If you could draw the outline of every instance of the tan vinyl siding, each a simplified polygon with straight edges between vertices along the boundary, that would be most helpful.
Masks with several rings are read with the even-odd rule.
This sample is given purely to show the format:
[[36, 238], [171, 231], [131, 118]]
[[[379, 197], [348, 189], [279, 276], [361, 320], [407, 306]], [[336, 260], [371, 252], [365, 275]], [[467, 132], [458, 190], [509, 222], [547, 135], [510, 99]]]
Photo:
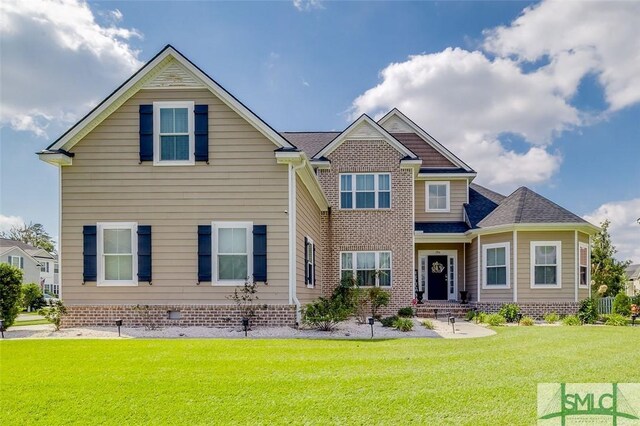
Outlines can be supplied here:
[[450, 211], [445, 213], [433, 212], [426, 212], [426, 203], [425, 199], [426, 195], [426, 181], [422, 180], [415, 180], [415, 222], [442, 221], [463, 221], [463, 205], [467, 200], [467, 180], [450, 180]]
[[[481, 240], [481, 246], [484, 248], [484, 245], [509, 242], [510, 246], [509, 260], [510, 266], [510, 278], [509, 282], [510, 288], [491, 289], [481, 288], [481, 302], [513, 302], [513, 282], [514, 278], [513, 261], [513, 232], [507, 232], [505, 233], [482, 235]], [[483, 253], [484, 250], [480, 252], [480, 265], [479, 269], [480, 273], [480, 279], [481, 287], [483, 284]]]
[[[67, 304], [173, 304], [232, 303], [225, 297], [233, 291], [233, 287], [212, 286], [210, 282], [197, 284], [197, 225], [209, 225], [213, 221], [246, 221], [267, 225], [268, 243], [268, 286], [260, 285], [258, 296], [261, 303], [288, 303], [288, 218], [285, 211], [288, 207], [288, 166], [277, 164], [273, 152], [276, 146], [207, 90], [141, 90], [91, 132], [71, 150], [75, 155], [72, 166], [62, 167], [62, 240], [64, 295]], [[130, 221], [152, 226], [153, 256], [153, 286], [142, 282], [136, 287], [99, 287], [93, 282], [82, 285], [82, 227], [105, 221]], [[193, 166], [155, 166], [150, 162], [139, 163], [139, 127], [138, 106], [163, 100], [193, 100], [197, 104], [209, 104], [209, 165], [199, 161]]]
[[[321, 214], [320, 210], [300, 178], [296, 176], [297, 203], [296, 212], [296, 245], [297, 295], [300, 302], [304, 304], [308, 303], [320, 296], [322, 287], [322, 249], [323, 247]], [[316, 281], [314, 288], [308, 288], [305, 282], [305, 237], [310, 237], [313, 241], [315, 245], [315, 253], [316, 257], [315, 261]]]
[[[518, 231], [518, 302], [570, 302], [575, 301], [575, 236], [574, 231]], [[561, 241], [561, 288], [531, 288], [531, 241]]]
[[471, 243], [466, 245], [466, 257], [465, 261], [466, 275], [466, 287], [469, 292], [469, 301], [478, 301], [477, 270], [478, 237], [476, 237]]

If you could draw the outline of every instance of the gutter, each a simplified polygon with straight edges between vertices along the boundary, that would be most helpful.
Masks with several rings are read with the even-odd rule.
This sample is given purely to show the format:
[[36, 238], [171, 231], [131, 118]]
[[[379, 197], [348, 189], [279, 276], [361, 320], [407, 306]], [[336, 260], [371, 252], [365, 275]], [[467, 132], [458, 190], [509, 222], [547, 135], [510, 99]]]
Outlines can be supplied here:
[[296, 308], [296, 321], [297, 325], [301, 325], [301, 304], [296, 293], [296, 239], [297, 235], [296, 228], [296, 198], [297, 190], [296, 186], [297, 182], [296, 177], [297, 170], [304, 167], [305, 163], [303, 162], [295, 166], [289, 162], [289, 304], [295, 304]]

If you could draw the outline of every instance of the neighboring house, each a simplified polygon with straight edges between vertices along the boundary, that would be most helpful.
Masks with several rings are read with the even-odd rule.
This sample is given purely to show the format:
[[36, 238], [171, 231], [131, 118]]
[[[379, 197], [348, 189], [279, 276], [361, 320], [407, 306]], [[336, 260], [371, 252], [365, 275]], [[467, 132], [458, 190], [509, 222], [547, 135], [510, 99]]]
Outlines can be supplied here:
[[56, 256], [43, 249], [29, 245], [23, 242], [4, 238], [0, 238], [0, 262], [7, 263], [19, 268], [23, 271], [23, 283], [35, 283], [40, 285], [43, 290], [56, 295], [60, 295], [57, 270], [58, 264]]
[[98, 106], [39, 155], [43, 161], [59, 166], [61, 187], [61, 273], [68, 313], [64, 325], [112, 324], [119, 317], [131, 325], [143, 321], [135, 305], [145, 305], [161, 324], [220, 325], [238, 321], [239, 314], [228, 297], [248, 278], [258, 282], [258, 324], [295, 324], [300, 306], [332, 291], [344, 276], [355, 274], [363, 284], [385, 287], [391, 294], [390, 312], [411, 304], [418, 295], [425, 300], [420, 310], [434, 309], [444, 304], [455, 309], [463, 291], [474, 306], [492, 311], [505, 302], [516, 302], [537, 316], [543, 311], [572, 312], [589, 293], [589, 240], [598, 228], [525, 187], [506, 197], [472, 183], [477, 173], [395, 108], [377, 122], [364, 114], [342, 132], [277, 132], [171, 46], [165, 48]]
[[635, 296], [636, 294], [640, 294], [640, 264], [631, 264], [626, 269], [626, 273], [628, 280], [626, 286], [626, 293], [630, 296]]

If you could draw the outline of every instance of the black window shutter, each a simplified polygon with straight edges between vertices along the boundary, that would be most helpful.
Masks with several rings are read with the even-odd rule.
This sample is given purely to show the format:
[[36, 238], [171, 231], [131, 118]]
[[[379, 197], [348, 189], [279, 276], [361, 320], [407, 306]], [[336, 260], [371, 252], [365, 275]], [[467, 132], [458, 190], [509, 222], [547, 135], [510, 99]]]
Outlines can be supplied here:
[[138, 280], [151, 283], [152, 279], [152, 245], [151, 226], [147, 225], [139, 225], [137, 235], [138, 233]]
[[83, 282], [97, 281], [97, 227], [94, 225], [88, 225], [83, 227]]
[[304, 269], [305, 273], [304, 278], [305, 285], [309, 283], [309, 278], [308, 257], [308, 247], [309, 241], [308, 243], [308, 239], [305, 235], [304, 240]]
[[313, 248], [313, 257], [312, 274], [313, 276], [312, 283], [315, 288], [316, 282], [316, 265], [317, 261], [316, 256], [316, 247], [314, 243]]
[[267, 225], [254, 225], [253, 230], [253, 277], [255, 282], [267, 282]]
[[208, 161], [208, 105], [195, 105], [194, 111], [195, 131], [195, 161]]
[[153, 161], [153, 105], [139, 105], [139, 117], [140, 157], [139, 156], [140, 161]]
[[209, 225], [198, 225], [198, 282], [212, 282], [212, 227]]

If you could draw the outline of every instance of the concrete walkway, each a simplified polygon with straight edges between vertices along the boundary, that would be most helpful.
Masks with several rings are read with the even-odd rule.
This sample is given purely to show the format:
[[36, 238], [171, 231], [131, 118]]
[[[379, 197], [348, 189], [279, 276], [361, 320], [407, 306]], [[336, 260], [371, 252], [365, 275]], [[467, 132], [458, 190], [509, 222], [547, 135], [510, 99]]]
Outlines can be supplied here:
[[[496, 332], [482, 325], [478, 325], [472, 322], [456, 319], [455, 326], [455, 334], [452, 325], [446, 321], [430, 319], [435, 328], [434, 331], [443, 338], [454, 339], [488, 337], [496, 334]], [[424, 319], [418, 318], [419, 322]]]

